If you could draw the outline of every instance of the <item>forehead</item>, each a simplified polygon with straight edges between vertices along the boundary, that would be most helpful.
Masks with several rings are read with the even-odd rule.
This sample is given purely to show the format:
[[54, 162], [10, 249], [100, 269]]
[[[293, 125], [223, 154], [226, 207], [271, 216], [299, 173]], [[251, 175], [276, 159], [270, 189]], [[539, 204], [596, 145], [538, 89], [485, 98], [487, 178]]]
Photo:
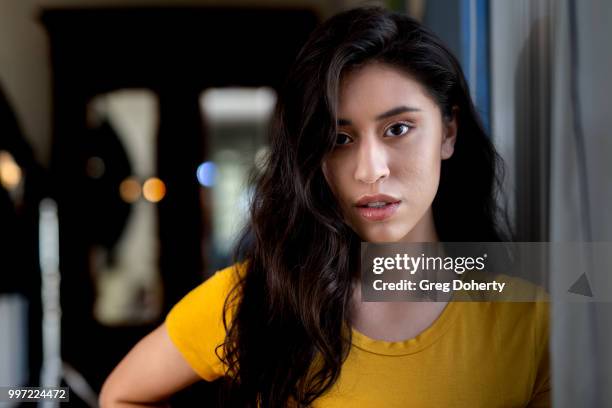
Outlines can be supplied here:
[[354, 115], [369, 115], [373, 117], [382, 112], [403, 105], [417, 108], [424, 111], [437, 110], [436, 104], [426, 92], [424, 88], [418, 81], [408, 74], [390, 65], [375, 62], [351, 71], [344, 75], [340, 83], [338, 113], [338, 117], [350, 119]]

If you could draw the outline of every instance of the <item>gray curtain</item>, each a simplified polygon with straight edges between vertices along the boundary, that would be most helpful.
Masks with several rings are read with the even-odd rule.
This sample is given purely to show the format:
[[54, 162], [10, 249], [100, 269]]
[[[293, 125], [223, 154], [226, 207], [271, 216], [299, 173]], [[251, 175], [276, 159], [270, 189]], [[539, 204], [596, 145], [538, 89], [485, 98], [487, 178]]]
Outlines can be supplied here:
[[[612, 206], [612, 105], [610, 101], [612, 94], [612, 23], [612, 2], [601, 0], [560, 0], [554, 17], [557, 24], [553, 63], [551, 159], [550, 216], [550, 236], [552, 241], [612, 241], [612, 218], [609, 213]], [[553, 362], [554, 405], [560, 407], [608, 407], [612, 405], [612, 303], [594, 301], [577, 303], [553, 302], [552, 348]], [[593, 286], [594, 298], [602, 297]], [[598, 270], [590, 273], [612, 273]]]
[[[491, 44], [493, 138], [508, 167], [507, 194], [519, 240], [565, 242], [612, 241], [612, 102], [612, 2], [604, 0], [491, 0]], [[551, 343], [552, 359], [553, 407], [612, 407], [612, 303], [598, 301], [598, 297], [610, 300], [610, 294], [601, 295], [593, 286], [594, 298], [576, 302], [553, 299]], [[550, 277], [551, 293], [561, 293], [568, 289], [559, 287], [552, 268]], [[590, 270], [591, 274], [611, 274], [612, 270]]]

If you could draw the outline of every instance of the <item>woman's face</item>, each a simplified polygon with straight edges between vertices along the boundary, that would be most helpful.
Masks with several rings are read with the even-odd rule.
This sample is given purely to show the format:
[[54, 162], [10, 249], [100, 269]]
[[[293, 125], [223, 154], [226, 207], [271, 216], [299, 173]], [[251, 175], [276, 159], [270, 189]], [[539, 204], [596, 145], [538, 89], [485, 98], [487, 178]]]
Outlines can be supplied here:
[[392, 66], [380, 63], [371, 63], [345, 75], [341, 83], [338, 110], [338, 133], [335, 150], [324, 160], [323, 169], [325, 177], [341, 206], [346, 221], [365, 242], [386, 242], [409, 241], [416, 242], [437, 241], [431, 208], [439, 183], [441, 161], [452, 156], [456, 137], [456, 120], [443, 120], [440, 110], [434, 101], [416, 80]]

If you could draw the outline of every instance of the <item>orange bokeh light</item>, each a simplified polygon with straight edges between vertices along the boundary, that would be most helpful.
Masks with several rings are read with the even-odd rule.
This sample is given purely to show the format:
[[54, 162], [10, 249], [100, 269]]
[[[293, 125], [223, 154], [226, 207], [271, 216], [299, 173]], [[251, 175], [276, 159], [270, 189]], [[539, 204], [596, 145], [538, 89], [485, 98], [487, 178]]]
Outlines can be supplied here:
[[11, 190], [17, 187], [21, 181], [22, 177], [22, 171], [18, 164], [15, 161], [13, 157], [9, 152], [5, 151], [0, 151], [0, 182], [7, 190]]
[[166, 189], [165, 185], [161, 179], [153, 177], [146, 180], [143, 186], [143, 195], [145, 199], [151, 202], [157, 202], [161, 201], [164, 197], [166, 193]]
[[128, 177], [122, 181], [119, 187], [120, 197], [121, 195], [122, 200], [128, 203], [133, 203], [137, 201], [140, 197], [141, 193], [141, 188], [140, 184], [136, 178], [132, 177]]

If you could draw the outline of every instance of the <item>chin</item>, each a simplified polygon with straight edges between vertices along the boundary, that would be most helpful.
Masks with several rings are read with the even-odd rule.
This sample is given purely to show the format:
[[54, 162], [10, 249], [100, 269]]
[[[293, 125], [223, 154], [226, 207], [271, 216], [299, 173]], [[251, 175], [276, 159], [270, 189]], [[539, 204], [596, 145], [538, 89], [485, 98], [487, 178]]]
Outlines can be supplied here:
[[403, 238], [409, 233], [410, 229], [403, 229], [395, 228], [389, 225], [381, 225], [375, 226], [371, 226], [360, 229], [362, 233], [360, 235], [364, 241], [374, 243], [382, 243], [399, 242]]

